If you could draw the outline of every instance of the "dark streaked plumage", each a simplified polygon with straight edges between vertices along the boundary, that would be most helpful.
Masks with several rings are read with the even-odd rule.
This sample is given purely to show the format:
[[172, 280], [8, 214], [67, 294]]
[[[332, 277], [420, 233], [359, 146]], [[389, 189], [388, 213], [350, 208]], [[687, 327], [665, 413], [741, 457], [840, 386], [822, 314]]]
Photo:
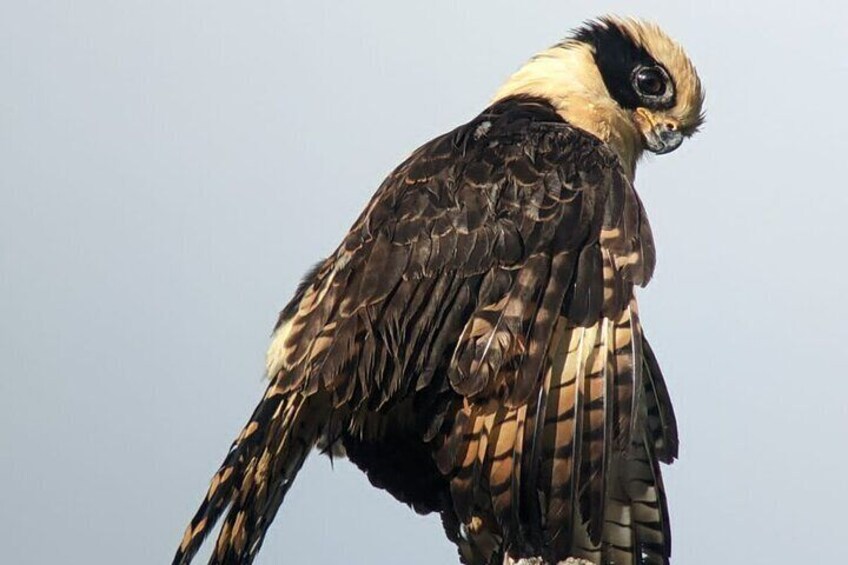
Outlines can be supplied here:
[[292, 481], [312, 447], [345, 454], [378, 486], [421, 513], [438, 512], [464, 563], [502, 563], [506, 558], [540, 557], [553, 564], [571, 555], [602, 563], [667, 563], [671, 551], [668, 516], [658, 463], [676, 458], [677, 433], [665, 382], [641, 328], [632, 287], [648, 283], [655, 265], [654, 243], [645, 212], [614, 144], [571, 123], [548, 98], [519, 94], [501, 98], [474, 120], [425, 144], [389, 175], [336, 251], [309, 273], [279, 318], [268, 357], [270, 385], [247, 426], [233, 445], [182, 541], [173, 563], [188, 563], [221, 514], [227, 513], [210, 563], [251, 563]]

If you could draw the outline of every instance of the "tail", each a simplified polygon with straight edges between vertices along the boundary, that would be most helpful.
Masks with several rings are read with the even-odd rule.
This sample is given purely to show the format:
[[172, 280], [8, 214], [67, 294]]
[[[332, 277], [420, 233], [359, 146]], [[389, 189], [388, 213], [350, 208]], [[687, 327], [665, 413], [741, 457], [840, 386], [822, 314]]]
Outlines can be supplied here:
[[230, 507], [209, 562], [218, 565], [250, 564], [260, 549], [265, 533], [302, 465], [318, 438], [317, 418], [307, 409], [314, 399], [308, 398], [299, 392], [284, 392], [272, 382], [247, 424], [232, 445], [228, 454], [216, 474], [200, 507], [187, 528], [172, 565], [184, 565], [190, 562], [223, 512]]

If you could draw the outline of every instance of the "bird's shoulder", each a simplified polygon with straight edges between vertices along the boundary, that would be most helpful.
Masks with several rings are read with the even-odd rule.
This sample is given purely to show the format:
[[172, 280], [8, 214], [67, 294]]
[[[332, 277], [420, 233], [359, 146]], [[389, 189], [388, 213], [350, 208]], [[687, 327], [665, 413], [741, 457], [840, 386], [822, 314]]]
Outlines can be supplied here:
[[540, 181], [544, 175], [555, 171], [562, 175], [561, 179], [566, 186], [586, 180], [587, 175], [599, 175], [609, 171], [623, 172], [614, 152], [599, 138], [565, 121], [547, 100], [526, 96], [516, 96], [495, 103], [472, 120], [424, 144], [388, 176], [377, 196], [388, 189], [405, 192], [412, 186], [423, 184], [431, 185], [440, 181], [463, 181], [477, 186], [511, 180], [525, 186]]
[[[627, 182], [618, 160], [612, 150], [598, 138], [566, 122], [546, 100], [528, 97], [515, 97], [495, 103], [472, 120], [422, 145], [388, 175], [339, 248], [339, 258], [348, 257], [382, 236], [396, 245], [409, 245], [423, 238], [432, 241], [440, 236], [457, 237], [486, 233], [497, 237], [505, 230], [517, 229], [525, 244], [530, 243], [540, 224], [569, 219], [568, 209], [579, 216], [596, 215], [615, 176]], [[522, 253], [513, 257], [517, 262], [525, 257]]]

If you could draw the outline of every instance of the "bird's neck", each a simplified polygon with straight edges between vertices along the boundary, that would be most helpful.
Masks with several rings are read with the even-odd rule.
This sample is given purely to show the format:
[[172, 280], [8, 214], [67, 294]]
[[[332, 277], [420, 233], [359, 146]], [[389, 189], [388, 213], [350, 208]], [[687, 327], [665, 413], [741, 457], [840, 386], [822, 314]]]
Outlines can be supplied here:
[[549, 101], [560, 116], [569, 123], [601, 139], [616, 153], [629, 177], [633, 179], [636, 164], [642, 153], [642, 140], [628, 110], [622, 108], [611, 98], [595, 63], [592, 51], [588, 45], [579, 43], [562, 43], [538, 54], [508, 79], [495, 95], [494, 102], [513, 96], [526, 95], [543, 98]]

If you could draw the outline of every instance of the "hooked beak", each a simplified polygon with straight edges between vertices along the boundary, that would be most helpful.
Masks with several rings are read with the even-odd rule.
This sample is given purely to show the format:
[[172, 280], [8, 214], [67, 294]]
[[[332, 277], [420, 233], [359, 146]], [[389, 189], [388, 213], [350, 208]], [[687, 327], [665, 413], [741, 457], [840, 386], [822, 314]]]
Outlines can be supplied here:
[[656, 154], [665, 154], [675, 150], [680, 146], [684, 138], [677, 121], [673, 119], [654, 115], [645, 108], [638, 108], [634, 113], [634, 120], [641, 133], [647, 149]]

